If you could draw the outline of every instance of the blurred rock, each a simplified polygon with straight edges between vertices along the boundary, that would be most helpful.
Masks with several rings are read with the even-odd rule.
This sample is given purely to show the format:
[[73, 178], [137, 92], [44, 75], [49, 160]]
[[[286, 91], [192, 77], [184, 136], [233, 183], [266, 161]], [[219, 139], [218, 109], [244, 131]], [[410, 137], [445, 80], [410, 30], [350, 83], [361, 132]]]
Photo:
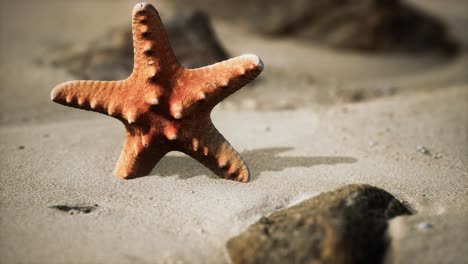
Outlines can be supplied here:
[[178, 59], [186, 67], [191, 68], [195, 68], [204, 66], [228, 59], [230, 57], [217, 38], [216, 34], [213, 29], [209, 18], [206, 13], [199, 11], [195, 11], [179, 15], [170, 21], [165, 25], [173, 48]]
[[188, 6], [200, 8], [215, 16], [232, 21], [238, 21], [259, 32], [276, 36], [294, 36], [306, 41], [316, 42], [330, 47], [372, 52], [408, 52], [413, 53], [440, 52], [446, 55], [456, 54], [457, 44], [449, 37], [445, 24], [438, 19], [399, 0], [301, 0], [282, 1], [278, 0], [236, 0], [228, 1], [206, 0], [177, 0], [176, 6]]
[[[56, 52], [50, 56], [52, 59], [48, 62], [57, 67], [63, 67], [78, 78], [84, 79], [107, 80], [125, 79], [129, 76], [133, 68], [133, 49], [131, 28], [129, 24], [121, 27], [113, 29], [103, 36], [87, 44], [66, 46], [65, 47], [55, 48]], [[211, 64], [227, 59], [228, 55], [219, 42], [213, 30], [208, 16], [204, 12], [193, 11], [195, 12], [182, 13], [177, 15], [165, 24], [166, 29], [171, 43], [175, 53], [180, 63], [186, 67], [191, 68], [199, 67]]]
[[243, 233], [227, 241], [227, 249], [234, 263], [380, 263], [389, 242], [385, 236], [388, 220], [396, 216], [411, 213], [395, 197], [381, 189], [366, 185], [350, 185], [331, 192], [322, 194], [290, 208], [276, 212], [267, 217], [263, 217], [256, 223], [251, 226]]

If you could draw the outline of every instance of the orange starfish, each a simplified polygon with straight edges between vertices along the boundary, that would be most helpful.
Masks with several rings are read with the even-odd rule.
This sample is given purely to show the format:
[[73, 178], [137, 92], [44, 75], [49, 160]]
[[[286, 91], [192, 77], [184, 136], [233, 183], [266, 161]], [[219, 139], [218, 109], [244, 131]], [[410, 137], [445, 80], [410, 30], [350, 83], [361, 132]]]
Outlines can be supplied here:
[[245, 182], [249, 181], [249, 170], [239, 155], [216, 129], [212, 123], [210, 114], [215, 105], [239, 89], [259, 75], [263, 69], [263, 62], [255, 55], [244, 55], [205, 67], [194, 69], [187, 69], [179, 64], [172, 50], [158, 12], [150, 3], [140, 3], [133, 8], [133, 23], [134, 65], [132, 74], [126, 80], [116, 81], [71, 81], [60, 84], [51, 91], [51, 100], [61, 104], [107, 114], [122, 121], [126, 129], [125, 143], [114, 173], [118, 178], [127, 179], [148, 175], [161, 158], [170, 151], [180, 151], [196, 159], [222, 178]]

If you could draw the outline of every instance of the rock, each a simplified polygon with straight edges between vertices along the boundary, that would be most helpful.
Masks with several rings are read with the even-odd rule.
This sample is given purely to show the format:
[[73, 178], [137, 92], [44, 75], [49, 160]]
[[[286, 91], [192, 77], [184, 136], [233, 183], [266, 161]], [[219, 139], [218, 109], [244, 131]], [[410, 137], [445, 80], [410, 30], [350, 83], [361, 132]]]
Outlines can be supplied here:
[[[62, 67], [78, 78], [83, 79], [108, 80], [123, 79], [127, 78], [130, 74], [133, 68], [133, 49], [131, 28], [129, 24], [122, 27], [113, 29], [103, 36], [85, 45], [74, 45], [57, 49], [58, 51], [51, 55], [50, 63], [57, 67]], [[228, 59], [228, 55], [217, 39], [215, 32], [213, 30], [208, 16], [204, 12], [192, 11], [194, 12], [181, 13], [165, 24], [169, 38], [175, 53], [180, 63], [186, 67], [193, 68], [204, 66]]]
[[234, 263], [380, 263], [389, 242], [385, 236], [388, 220], [399, 215], [410, 214], [409, 210], [392, 195], [381, 189], [366, 185], [349, 185], [332, 192], [325, 193], [287, 209], [275, 212], [267, 217], [263, 217], [241, 234], [230, 239], [227, 243], [227, 249]]
[[227, 1], [205, 0], [176, 0], [178, 8], [190, 6], [203, 9], [212, 15], [231, 21], [239, 21], [255, 31], [270, 35], [296, 37], [304, 41], [318, 43], [329, 47], [372, 52], [409, 52], [413, 53], [440, 52], [444, 54], [451, 55], [457, 51], [457, 45], [450, 37], [444, 23], [437, 18], [399, 0], [317, 0], [313, 1], [303, 0], [282, 1], [278, 0], [237, 0]]
[[292, 28], [308, 17], [309, 11], [319, 10], [319, 7], [331, 5], [326, 1], [294, 0], [290, 1], [272, 0], [230, 0], [226, 1], [208, 0], [177, 0], [173, 2], [177, 8], [188, 7], [199, 8], [207, 12], [212, 16], [216, 16], [226, 20], [244, 23], [258, 32], [270, 34], [276, 34], [285, 32]]
[[436, 18], [398, 0], [362, 0], [360, 1], [333, 1], [341, 3], [339, 7], [335, 7], [323, 16], [309, 22], [298, 33], [300, 38], [307, 41], [315, 41], [331, 47], [372, 52], [402, 52], [421, 53], [431, 51], [440, 52], [447, 55], [453, 55], [457, 49], [455, 42], [450, 38], [443, 22]]

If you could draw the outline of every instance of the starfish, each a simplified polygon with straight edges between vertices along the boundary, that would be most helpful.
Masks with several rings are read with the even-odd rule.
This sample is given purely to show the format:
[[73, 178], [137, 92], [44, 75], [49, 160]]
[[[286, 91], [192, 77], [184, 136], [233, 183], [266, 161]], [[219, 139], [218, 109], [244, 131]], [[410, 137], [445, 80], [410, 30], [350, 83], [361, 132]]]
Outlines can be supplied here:
[[167, 35], [158, 12], [150, 3], [138, 3], [133, 10], [132, 28], [134, 51], [134, 70], [127, 79], [118, 81], [104, 81], [82, 80], [72, 81], [59, 84], [51, 91], [51, 99], [59, 104], [102, 113], [120, 120], [126, 128], [126, 136], [124, 146], [114, 172], [120, 179], [129, 179], [148, 175], [161, 158], [171, 151], [180, 151], [194, 158], [222, 178], [244, 182], [249, 181], [249, 171], [244, 161], [212, 123], [210, 116], [212, 109], [221, 101], [258, 76], [263, 69], [263, 63], [258, 56], [249, 54], [237, 57], [208, 66], [194, 69], [188, 69], [179, 64], [170, 45]]

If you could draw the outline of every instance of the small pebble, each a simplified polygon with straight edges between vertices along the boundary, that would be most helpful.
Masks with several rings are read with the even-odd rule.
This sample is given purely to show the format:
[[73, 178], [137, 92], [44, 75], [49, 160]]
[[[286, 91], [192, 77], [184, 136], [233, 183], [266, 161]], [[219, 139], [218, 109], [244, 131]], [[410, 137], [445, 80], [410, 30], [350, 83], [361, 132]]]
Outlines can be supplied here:
[[370, 140], [368, 143], [369, 146], [372, 147], [376, 146], [378, 143], [376, 141]]
[[429, 229], [433, 227], [432, 226], [431, 224], [426, 222], [421, 222], [423, 223], [420, 223], [417, 225], [418, 229], [423, 230]]
[[429, 155], [429, 151], [426, 147], [422, 145], [418, 145], [416, 148], [418, 152], [423, 153], [421, 154]]
[[20, 150], [25, 148], [25, 146], [21, 146], [23, 145], [19, 146], [18, 149], [20, 149]]
[[71, 215], [75, 215], [80, 213], [80, 211], [76, 209], [72, 209], [67, 212]]
[[391, 84], [384, 84], [377, 86], [377, 90], [379, 94], [383, 96], [387, 95], [393, 95], [397, 91], [397, 87]]

